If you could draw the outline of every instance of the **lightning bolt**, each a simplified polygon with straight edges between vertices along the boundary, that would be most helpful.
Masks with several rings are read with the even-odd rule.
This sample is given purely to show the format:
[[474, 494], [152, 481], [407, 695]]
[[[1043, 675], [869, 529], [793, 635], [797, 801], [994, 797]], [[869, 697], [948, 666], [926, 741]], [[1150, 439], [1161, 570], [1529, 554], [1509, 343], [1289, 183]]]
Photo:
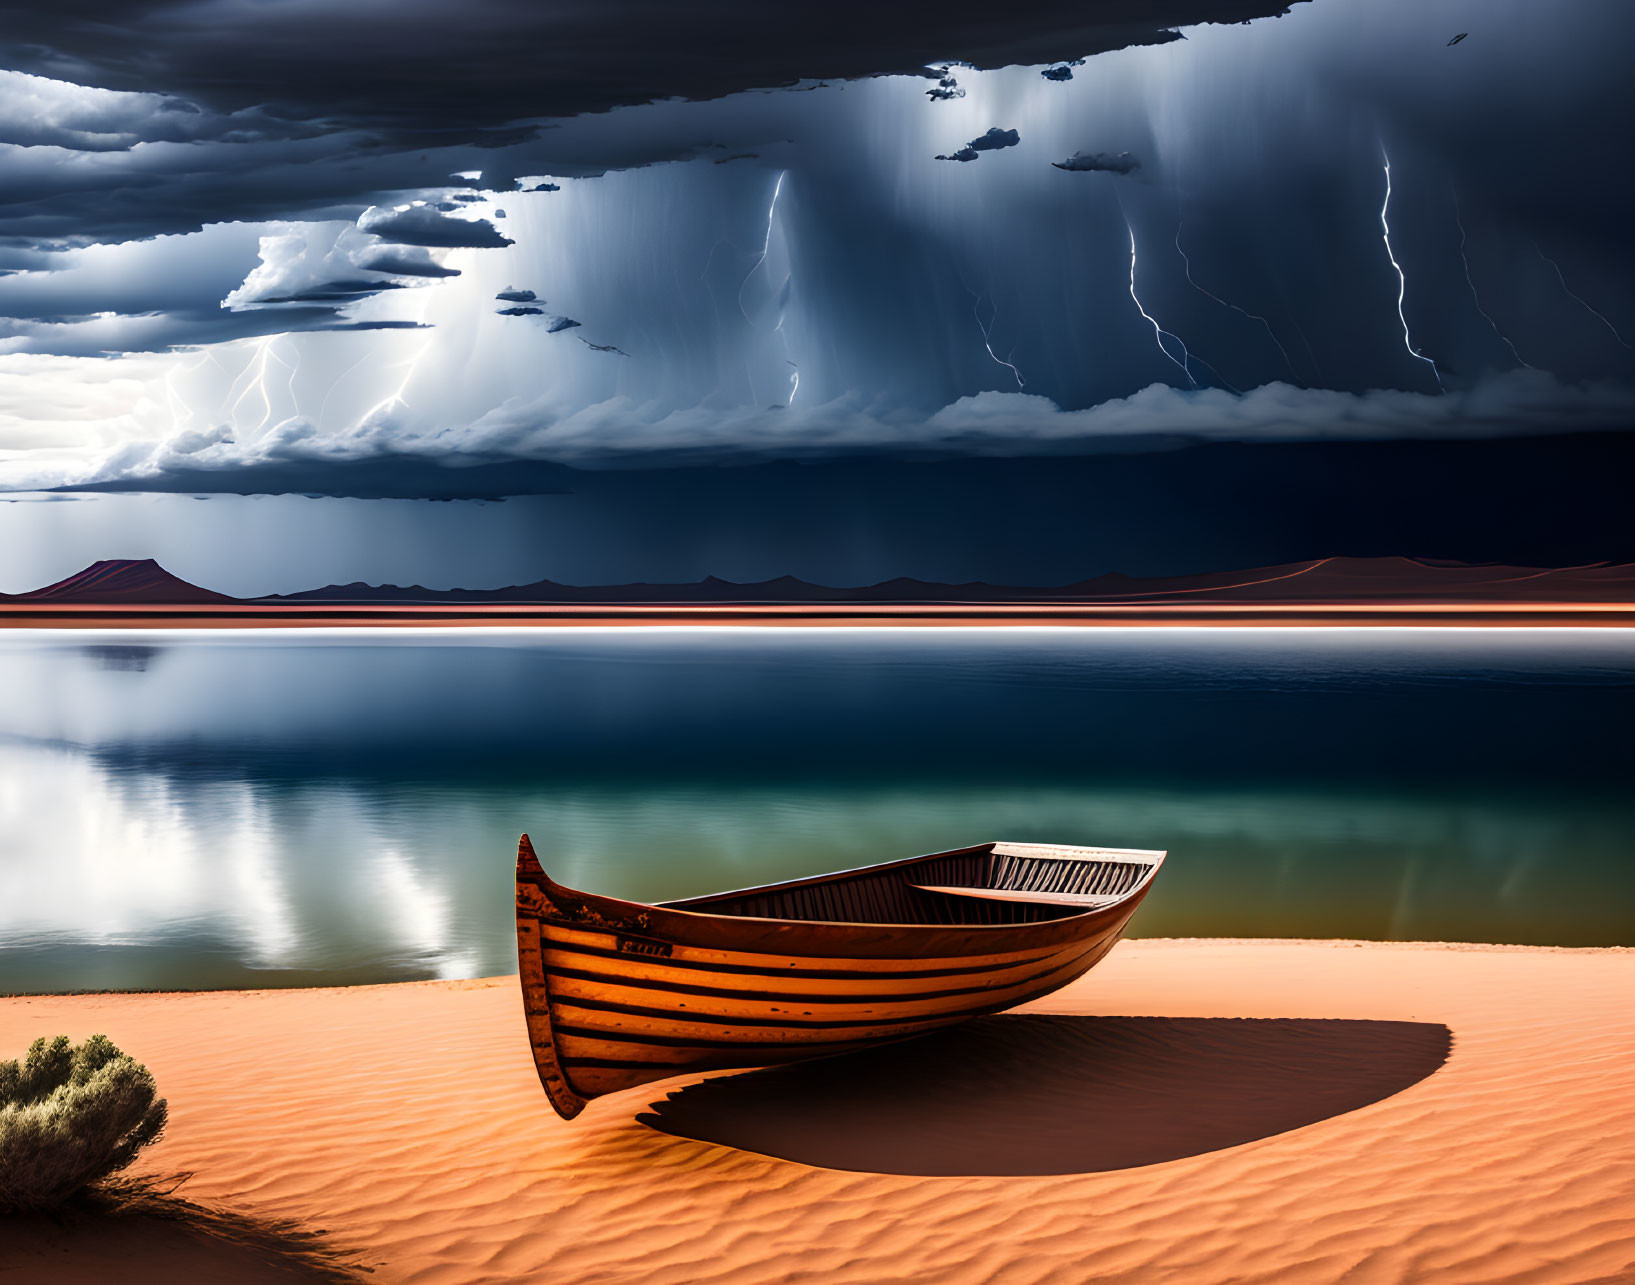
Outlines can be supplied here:
[[800, 380], [798, 363], [789, 356], [790, 348], [787, 334], [784, 329], [786, 314], [787, 291], [792, 277], [787, 274], [779, 292], [779, 309], [777, 322], [774, 328], [774, 333], [778, 334], [786, 354], [786, 364], [791, 367], [791, 386], [785, 405], [792, 405], [798, 392]]
[[995, 363], [1008, 369], [1012, 374], [1019, 390], [1025, 388], [1026, 382], [1019, 370], [1010, 360], [999, 358], [992, 347], [991, 338], [991, 330], [997, 318], [997, 305], [993, 304], [988, 322], [984, 325], [980, 312], [981, 295], [971, 291], [967, 288], [967, 292], [973, 295], [973, 314], [983, 338], [984, 345], [989, 356]]
[[321, 400], [316, 422], [318, 427], [322, 427], [327, 410], [328, 402], [338, 387], [343, 382], [366, 361], [375, 355], [374, 349], [368, 349], [333, 381]]
[[1621, 346], [1628, 350], [1635, 351], [1623, 337], [1611, 321], [1568, 287], [1559, 264], [1544, 253], [1538, 242], [1534, 240], [1533, 245], [1539, 256], [1553, 269], [1564, 292], [1605, 326]]
[[1477, 311], [1488, 323], [1496, 336], [1504, 343], [1518, 363], [1526, 369], [1537, 369], [1521, 357], [1514, 344], [1499, 327], [1493, 317], [1486, 311], [1481, 302], [1473, 278], [1466, 251], [1467, 235], [1456, 190], [1453, 195], [1455, 218], [1460, 234], [1459, 252], [1466, 279]]
[[299, 414], [299, 401], [295, 387], [295, 383], [300, 364], [299, 348], [291, 338], [291, 347], [293, 354], [293, 360], [287, 362], [278, 353], [275, 346], [271, 351], [271, 356], [287, 367], [289, 372], [287, 383], [287, 391], [290, 401], [292, 414]]
[[[770, 244], [775, 227], [777, 204], [788, 172], [780, 170], [769, 205], [762, 249], [741, 282], [737, 294], [738, 306], [747, 323], [750, 319], [743, 303], [743, 293], [749, 281], [763, 265], [770, 251]], [[792, 405], [798, 391], [800, 381], [798, 364], [792, 359], [787, 334], [784, 330], [785, 314], [784, 290], [788, 287], [790, 279], [787, 275], [779, 290], [777, 321], [772, 330], [778, 335], [786, 354], [786, 363], [791, 367], [790, 388], [785, 405]], [[754, 398], [754, 380], [750, 375], [751, 398]]]
[[[262, 339], [258, 344], [255, 355], [228, 390], [229, 405], [228, 414], [235, 432], [240, 431], [238, 421], [239, 407], [255, 392], [263, 403], [261, 417], [249, 430], [253, 432], [264, 427], [272, 417], [274, 409], [268, 384], [271, 363], [276, 362], [288, 370], [287, 391], [293, 412], [298, 412], [298, 398], [294, 387], [299, 368], [299, 353], [297, 349], [293, 360], [288, 360], [279, 352], [278, 344], [286, 335], [277, 335]], [[243, 390], [233, 399], [233, 392], [247, 375], [251, 375]]]
[[706, 257], [705, 263], [699, 275], [699, 279], [703, 281], [707, 276], [717, 250], [723, 245], [728, 245], [734, 249], [740, 249], [724, 238], [717, 238]]
[[[266, 385], [269, 349], [277, 338], [264, 338], [258, 343], [255, 354], [245, 366], [228, 390], [228, 416], [235, 432], [241, 431], [238, 421], [240, 407], [252, 392], [259, 394], [263, 404], [263, 411], [260, 419], [252, 428], [252, 432], [264, 426], [271, 414], [272, 408]], [[246, 381], [242, 390], [235, 399], [234, 392], [238, 389], [240, 381]]]
[[774, 228], [776, 208], [787, 171], [780, 171], [769, 206], [765, 236], [762, 249], [754, 263], [741, 281], [738, 293], [738, 305], [747, 322], [749, 318], [743, 304], [743, 292], [748, 282], [763, 264], [770, 250], [770, 242]]
[[1290, 323], [1307, 354], [1312, 367], [1320, 381], [1323, 377], [1323, 367], [1316, 357], [1314, 352], [1304, 331], [1297, 319], [1290, 317]]
[[[1126, 225], [1129, 236], [1130, 255], [1129, 292], [1142, 317], [1154, 328], [1156, 344], [1163, 355], [1182, 370], [1195, 389], [1198, 385], [1190, 370], [1190, 358], [1184, 343], [1178, 336], [1164, 330], [1159, 324], [1145, 309], [1136, 293], [1136, 275], [1137, 253], [1136, 241], [1132, 226], [1126, 217]], [[1181, 346], [1182, 359], [1177, 360], [1162, 341], [1166, 334]]]
[[407, 405], [404, 394], [416, 371], [417, 366], [430, 344], [430, 339], [422, 341], [416, 352], [410, 357], [387, 369], [400, 368], [405, 372], [396, 390], [370, 407], [359, 419], [359, 425], [364, 424], [378, 414], [382, 414], [399, 405]]
[[1388, 155], [1381, 143], [1380, 149], [1385, 177], [1385, 192], [1380, 214], [1382, 237], [1390, 263], [1399, 278], [1399, 292], [1397, 300], [1397, 310], [1402, 328], [1405, 347], [1412, 357], [1429, 365], [1440, 389], [1442, 385], [1440, 374], [1435, 362], [1414, 347], [1405, 314], [1404, 305], [1406, 286], [1404, 272], [1394, 255], [1391, 243], [1388, 213], [1392, 193], [1391, 166]]
[[1182, 222], [1178, 220], [1174, 245], [1183, 261], [1186, 279], [1195, 289], [1218, 304], [1238, 313], [1246, 318], [1260, 323], [1269, 338], [1279, 351], [1292, 378], [1299, 384], [1299, 379], [1286, 348], [1276, 335], [1268, 320], [1263, 316], [1251, 313], [1235, 304], [1229, 302], [1202, 287], [1194, 278], [1191, 271], [1190, 260], [1181, 243]]
[[175, 365], [168, 369], [163, 381], [166, 399], [171, 415], [173, 429], [179, 432], [190, 426], [195, 414], [185, 398], [179, 398], [175, 389], [174, 382], [178, 375], [193, 375], [214, 359], [213, 354], [202, 351], [196, 364], [185, 369]]

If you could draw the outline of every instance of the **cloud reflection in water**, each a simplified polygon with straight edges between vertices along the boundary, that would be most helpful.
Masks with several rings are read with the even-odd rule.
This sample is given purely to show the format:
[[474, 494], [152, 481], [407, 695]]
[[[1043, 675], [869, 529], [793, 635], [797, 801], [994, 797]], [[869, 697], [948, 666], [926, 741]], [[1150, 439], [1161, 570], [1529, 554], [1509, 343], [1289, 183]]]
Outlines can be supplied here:
[[102, 668], [96, 654], [55, 641], [0, 643], [0, 910], [0, 990], [277, 985], [499, 974], [514, 966], [508, 883], [516, 833], [531, 830], [555, 874], [574, 885], [641, 899], [675, 897], [1000, 837], [1168, 847], [1177, 857], [1135, 927], [1143, 935], [1299, 935], [1603, 944], [1628, 940], [1635, 890], [1624, 856], [1635, 841], [1635, 811], [1615, 785], [1628, 760], [1611, 733], [1627, 716], [1635, 656], [1616, 638], [1509, 645], [1495, 639], [1361, 645], [1343, 640], [1034, 637], [842, 639], [584, 636], [515, 639], [157, 639], [146, 669]]

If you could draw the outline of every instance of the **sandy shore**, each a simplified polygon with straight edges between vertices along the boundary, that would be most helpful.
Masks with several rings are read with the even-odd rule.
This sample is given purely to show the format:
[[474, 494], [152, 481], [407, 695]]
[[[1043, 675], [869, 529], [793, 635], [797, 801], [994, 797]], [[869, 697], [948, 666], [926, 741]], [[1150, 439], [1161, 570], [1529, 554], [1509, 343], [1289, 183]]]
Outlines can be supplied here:
[[[797, 1068], [650, 1087], [596, 1102], [571, 1125], [549, 1113], [529, 1059], [514, 979], [296, 991], [0, 999], [0, 1055], [13, 1056], [37, 1034], [104, 1032], [152, 1067], [171, 1105], [171, 1129], [143, 1165], [195, 1174], [183, 1193], [212, 1206], [319, 1227], [383, 1282], [560, 1281], [1131, 1281], [1578, 1282], [1635, 1280], [1635, 950], [1573, 951], [1307, 942], [1128, 941], [1084, 981], [1027, 1009], [915, 1045]], [[229, 1251], [164, 1227], [33, 1224], [0, 1242], [0, 1280], [228, 1278]], [[289, 1272], [238, 1262], [231, 1279], [289, 1279]]]

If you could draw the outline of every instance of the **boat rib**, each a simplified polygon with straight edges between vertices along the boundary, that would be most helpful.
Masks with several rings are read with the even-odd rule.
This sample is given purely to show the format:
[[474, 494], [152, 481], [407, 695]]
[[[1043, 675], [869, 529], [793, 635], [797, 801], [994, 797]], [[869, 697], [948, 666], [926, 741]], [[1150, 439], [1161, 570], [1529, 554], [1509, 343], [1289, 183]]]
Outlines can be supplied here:
[[1078, 978], [1109, 952], [1146, 894], [1166, 854], [1156, 851], [995, 842], [853, 870], [666, 903], [635, 903], [568, 889], [547, 877], [526, 834], [519, 841], [516, 876], [518, 951], [525, 1016], [541, 1083], [556, 1112], [572, 1119], [591, 1098], [696, 1071], [780, 1064], [902, 1039], [1034, 1000]]

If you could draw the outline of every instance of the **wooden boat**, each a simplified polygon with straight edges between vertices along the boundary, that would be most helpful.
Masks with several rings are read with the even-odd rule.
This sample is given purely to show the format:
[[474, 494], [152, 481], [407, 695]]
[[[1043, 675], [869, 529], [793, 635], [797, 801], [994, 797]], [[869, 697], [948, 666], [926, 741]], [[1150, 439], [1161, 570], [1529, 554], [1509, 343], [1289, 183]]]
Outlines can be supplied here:
[[525, 1013], [538, 1073], [551, 1104], [564, 1119], [577, 1115], [588, 1099], [673, 1076], [710, 1069], [754, 1067], [823, 1056], [923, 1033], [1034, 1000], [1079, 978], [1110, 950], [1145, 896], [1165, 854], [1157, 851], [991, 843], [782, 883], [652, 905], [584, 893], [558, 885], [543, 872], [527, 835], [519, 843], [516, 877], [518, 951]]

